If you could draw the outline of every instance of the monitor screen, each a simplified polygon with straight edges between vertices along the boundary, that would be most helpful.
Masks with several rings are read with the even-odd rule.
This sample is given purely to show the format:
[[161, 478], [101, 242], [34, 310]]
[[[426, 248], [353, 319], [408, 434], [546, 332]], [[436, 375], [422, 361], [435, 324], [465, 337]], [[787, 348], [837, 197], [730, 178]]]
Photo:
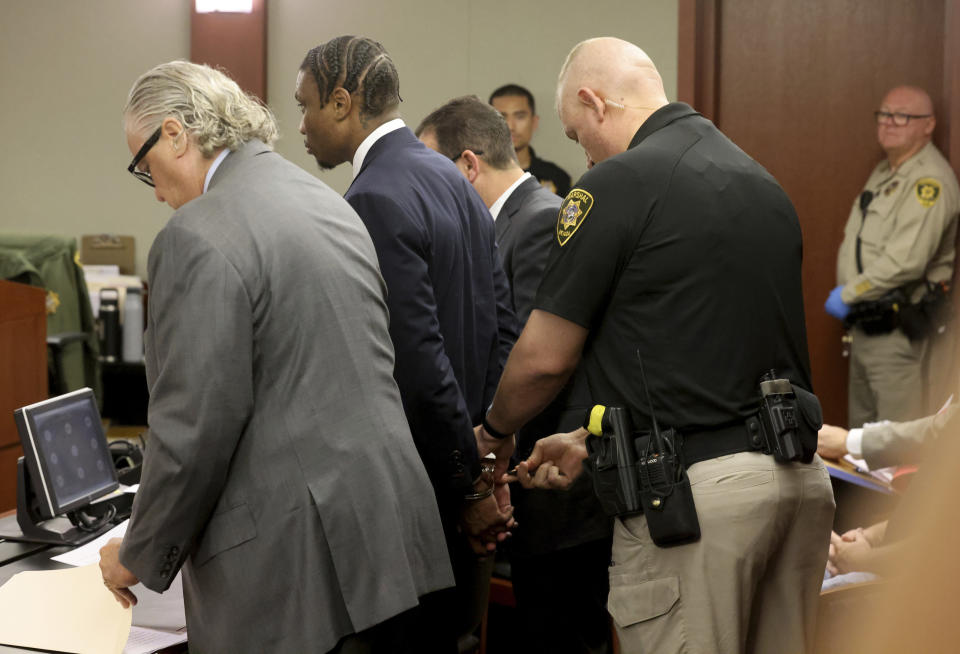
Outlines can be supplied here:
[[82, 389], [16, 410], [17, 422], [34, 489], [39, 501], [41, 514], [48, 518], [82, 507], [94, 500], [115, 490], [119, 486], [93, 393], [90, 389]]

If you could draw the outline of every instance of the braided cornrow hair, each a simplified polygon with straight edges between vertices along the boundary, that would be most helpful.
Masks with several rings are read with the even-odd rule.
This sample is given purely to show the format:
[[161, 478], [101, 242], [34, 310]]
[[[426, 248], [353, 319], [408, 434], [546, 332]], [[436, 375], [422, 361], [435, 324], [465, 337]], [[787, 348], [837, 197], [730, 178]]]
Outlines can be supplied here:
[[316, 81], [322, 107], [326, 104], [335, 88], [342, 87], [353, 96], [359, 89], [362, 93], [360, 111], [361, 115], [374, 118], [397, 106], [402, 100], [399, 94], [399, 80], [397, 71], [389, 55], [380, 43], [364, 37], [352, 36], [340, 36], [310, 50], [301, 64], [301, 69], [310, 71]]

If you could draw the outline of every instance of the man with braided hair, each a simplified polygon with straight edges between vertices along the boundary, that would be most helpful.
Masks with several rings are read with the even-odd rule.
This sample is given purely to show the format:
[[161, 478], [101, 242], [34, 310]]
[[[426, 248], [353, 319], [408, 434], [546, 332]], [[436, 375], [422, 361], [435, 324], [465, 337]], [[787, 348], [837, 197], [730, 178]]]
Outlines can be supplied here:
[[484, 203], [449, 159], [425, 147], [399, 117], [399, 80], [395, 66], [383, 46], [367, 38], [343, 35], [315, 48], [306, 55], [298, 75], [295, 96], [303, 114], [300, 126], [307, 150], [324, 170], [351, 161], [355, 178], [345, 197], [362, 218], [373, 240], [388, 291], [390, 331], [396, 353], [395, 375], [411, 431], [436, 493], [457, 585], [448, 595], [424, 601], [425, 613], [431, 615], [431, 630], [438, 632], [451, 652], [456, 638], [471, 632], [479, 622], [486, 600], [490, 558], [478, 565], [477, 557], [493, 551], [513, 521], [507, 485], [493, 486], [493, 476], [481, 474], [480, 457], [512, 445], [512, 439], [478, 441], [474, 431], [493, 396], [502, 367], [517, 335], [508, 286], [495, 243], [494, 223]]

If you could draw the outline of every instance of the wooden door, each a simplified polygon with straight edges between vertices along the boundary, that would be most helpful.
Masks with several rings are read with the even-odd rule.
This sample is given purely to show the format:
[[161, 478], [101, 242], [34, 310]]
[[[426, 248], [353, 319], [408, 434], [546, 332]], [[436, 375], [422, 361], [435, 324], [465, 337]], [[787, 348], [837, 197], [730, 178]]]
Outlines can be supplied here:
[[847, 216], [871, 169], [882, 158], [872, 114], [887, 90], [902, 83], [924, 87], [933, 98], [938, 122], [935, 141], [957, 170], [960, 163], [960, 119], [950, 120], [960, 109], [960, 0], [680, 0], [678, 96], [712, 119], [722, 131], [778, 178], [797, 208], [804, 235], [803, 281], [808, 337], [815, 389], [823, 403], [826, 422], [846, 425], [847, 362], [842, 356], [840, 323], [823, 312], [823, 304], [836, 279], [836, 256]]

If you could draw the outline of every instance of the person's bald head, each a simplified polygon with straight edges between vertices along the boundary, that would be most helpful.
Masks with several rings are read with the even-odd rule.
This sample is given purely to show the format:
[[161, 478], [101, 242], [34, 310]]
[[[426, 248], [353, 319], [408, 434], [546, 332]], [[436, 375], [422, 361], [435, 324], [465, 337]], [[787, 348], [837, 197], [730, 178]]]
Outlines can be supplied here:
[[927, 114], [932, 115], [934, 111], [932, 99], [926, 91], [916, 86], [899, 86], [890, 90], [885, 96], [882, 104], [899, 106], [908, 109], [913, 113], [919, 115]]
[[891, 165], [895, 167], [923, 148], [931, 139], [936, 123], [932, 99], [924, 90], [913, 86], [900, 86], [892, 89], [886, 94], [877, 113], [878, 141], [886, 153]]
[[589, 166], [626, 150], [633, 136], [645, 120], [655, 111], [668, 103], [664, 92], [662, 79], [652, 61], [642, 49], [626, 41], [611, 37], [601, 37], [581, 42], [572, 49], [563, 65], [558, 80], [556, 104], [560, 120], [568, 137], [579, 142], [586, 152]]

